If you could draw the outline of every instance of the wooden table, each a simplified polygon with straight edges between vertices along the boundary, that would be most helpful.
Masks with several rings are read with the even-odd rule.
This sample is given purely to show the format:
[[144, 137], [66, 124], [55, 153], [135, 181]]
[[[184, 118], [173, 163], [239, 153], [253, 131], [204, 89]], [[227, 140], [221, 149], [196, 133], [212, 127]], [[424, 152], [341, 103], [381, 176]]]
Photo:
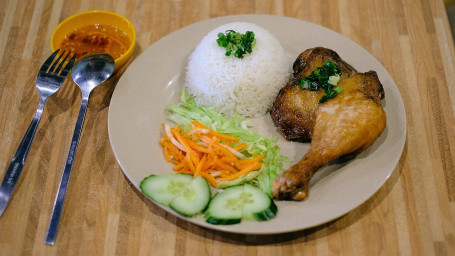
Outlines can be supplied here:
[[380, 190], [366, 202], [340, 219], [311, 229], [279, 235], [261, 236], [236, 235], [209, 230], [187, 223], [164, 211], [142, 196], [125, 177], [116, 161], [109, 142], [107, 123], [110, 98], [120, 74], [108, 83], [96, 89], [92, 95], [68, 191], [56, 245], [48, 246], [43, 243], [52, 207], [80, 104], [80, 91], [70, 80], [66, 82], [61, 90], [48, 101], [25, 167], [6, 211], [0, 218], [0, 255], [455, 255], [455, 63], [454, 48], [443, 0], [397, 1], [393, 0], [287, 1], [276, 0], [264, 1], [195, 1], [141, 1], [137, 0], [119, 1], [30, 1], [0, 0], [0, 103], [0, 177], [2, 177], [34, 113], [39, 100], [35, 85], [36, 74], [43, 61], [51, 52], [49, 44], [52, 31], [63, 19], [85, 10], [102, 9], [116, 12], [130, 19], [137, 30], [137, 44], [133, 59], [159, 39], [176, 30], [192, 23], [220, 16], [251, 13], [289, 16], [322, 25], [349, 37], [376, 57], [393, 77], [402, 95], [407, 115], [407, 140], [400, 160], [390, 178]]

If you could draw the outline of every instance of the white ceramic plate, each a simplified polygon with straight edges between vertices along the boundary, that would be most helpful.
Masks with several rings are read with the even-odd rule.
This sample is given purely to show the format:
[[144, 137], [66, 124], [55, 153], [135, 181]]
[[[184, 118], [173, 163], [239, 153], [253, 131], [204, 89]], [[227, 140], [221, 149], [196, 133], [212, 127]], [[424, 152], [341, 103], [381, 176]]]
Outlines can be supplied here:
[[[165, 105], [178, 102], [178, 92], [183, 86], [187, 57], [208, 32], [223, 24], [236, 21], [252, 22], [267, 29], [275, 35], [289, 54], [291, 62], [305, 49], [317, 46], [323, 46], [334, 50], [345, 60], [360, 72], [376, 70], [385, 90], [385, 98], [383, 105], [387, 115], [387, 126], [384, 132], [370, 148], [353, 160], [343, 163], [333, 163], [321, 169], [312, 180], [308, 197], [301, 202], [277, 201], [279, 212], [275, 219], [264, 222], [254, 222], [244, 221], [237, 225], [217, 226], [206, 223], [202, 217], [188, 218], [178, 216], [197, 225], [228, 232], [250, 234], [270, 234], [294, 231], [313, 227], [335, 219], [347, 213], [367, 200], [383, 185], [393, 171], [401, 155], [405, 140], [406, 125], [404, 106], [399, 92], [393, 80], [384, 68], [371, 54], [349, 39], [329, 29], [304, 21], [285, 17], [265, 15], [240, 15], [212, 19], [187, 26], [168, 35], [149, 47], [132, 63], [119, 80], [111, 100], [108, 119], [110, 141], [117, 160], [126, 177], [138, 188], [142, 179], [148, 175], [172, 172], [172, 166], [165, 161], [159, 142], [162, 131], [161, 125], [166, 119]], [[296, 162], [303, 156], [309, 145], [285, 141], [276, 131], [268, 114], [262, 118], [250, 120], [254, 125], [253, 129], [265, 136], [272, 135], [277, 136], [283, 153]], [[171, 210], [163, 208], [171, 213], [176, 214]]]

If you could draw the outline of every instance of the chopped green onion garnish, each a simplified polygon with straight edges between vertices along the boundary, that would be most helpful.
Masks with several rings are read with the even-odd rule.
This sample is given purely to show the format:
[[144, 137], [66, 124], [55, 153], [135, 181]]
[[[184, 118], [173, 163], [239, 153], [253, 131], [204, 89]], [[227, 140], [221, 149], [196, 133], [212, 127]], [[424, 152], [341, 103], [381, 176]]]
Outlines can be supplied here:
[[236, 57], [242, 59], [246, 53], [251, 53], [253, 48], [256, 43], [255, 35], [252, 31], [248, 31], [244, 34], [241, 34], [232, 30], [227, 30], [225, 34], [223, 32], [218, 33], [218, 37], [217, 42], [220, 47], [226, 48], [225, 56], [230, 56], [232, 53]]
[[324, 65], [315, 69], [309, 76], [303, 78], [299, 81], [301, 89], [307, 89], [311, 91], [317, 91], [322, 87], [327, 94], [323, 95], [319, 101], [319, 103], [322, 103], [329, 99], [335, 98], [338, 94], [342, 92], [342, 88], [340, 86], [336, 86], [340, 79], [341, 71], [340, 69], [334, 62], [327, 60]]

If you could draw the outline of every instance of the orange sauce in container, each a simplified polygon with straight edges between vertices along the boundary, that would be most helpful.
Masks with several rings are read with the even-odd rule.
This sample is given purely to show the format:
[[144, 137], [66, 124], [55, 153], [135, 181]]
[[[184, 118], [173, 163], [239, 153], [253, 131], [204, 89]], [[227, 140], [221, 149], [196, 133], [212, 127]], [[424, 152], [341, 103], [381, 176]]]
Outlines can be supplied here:
[[96, 24], [75, 29], [74, 31], [67, 35], [65, 37], [61, 44], [60, 48], [77, 54], [77, 58], [79, 58], [83, 55], [89, 53], [97, 52], [110, 54], [115, 59], [121, 57], [128, 49], [131, 44], [125, 32], [122, 31], [116, 27], [109, 25]]

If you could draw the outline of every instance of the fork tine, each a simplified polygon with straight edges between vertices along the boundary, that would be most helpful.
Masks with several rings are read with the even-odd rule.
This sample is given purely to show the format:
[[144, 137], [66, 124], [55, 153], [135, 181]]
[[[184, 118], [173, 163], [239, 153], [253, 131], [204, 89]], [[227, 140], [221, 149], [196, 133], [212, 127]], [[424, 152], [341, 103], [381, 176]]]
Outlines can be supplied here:
[[70, 59], [68, 63], [63, 69], [60, 74], [60, 77], [66, 77], [68, 73], [72, 68], [74, 64], [76, 58], [76, 54], [75, 53], [71, 59]]
[[66, 51], [64, 50], [53, 63], [52, 67], [49, 70], [50, 73], [54, 73], [55, 71], [56, 66], [57, 66], [60, 61], [61, 57], [65, 54]]
[[40, 70], [40, 72], [45, 72], [47, 71], [49, 67], [52, 63], [56, 55], [57, 55], [60, 50], [61, 49], [58, 49], [45, 61]]
[[[60, 63], [58, 67], [55, 69], [54, 73], [57, 74], [59, 73], [63, 65], [68, 57], [71, 53], [72, 52], [68, 52], [64, 58]], [[63, 52], [61, 56], [65, 55], [64, 54], [64, 52]]]

